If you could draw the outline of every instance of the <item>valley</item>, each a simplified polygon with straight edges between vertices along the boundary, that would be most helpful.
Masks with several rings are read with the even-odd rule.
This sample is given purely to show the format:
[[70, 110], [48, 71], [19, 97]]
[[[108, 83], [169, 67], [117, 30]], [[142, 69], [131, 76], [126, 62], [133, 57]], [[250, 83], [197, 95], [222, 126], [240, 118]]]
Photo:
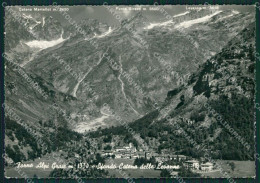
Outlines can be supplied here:
[[[53, 160], [47, 158], [56, 152], [74, 168], [64, 170], [60, 169], [48, 170], [35, 176], [64, 177], [71, 177], [74, 172], [83, 177], [121, 177], [117, 170], [102, 170], [95, 168], [100, 164], [109, 165], [109, 161], [121, 162], [125, 161], [140, 168], [142, 164], [155, 166], [159, 164], [177, 167], [164, 170], [153, 168], [149, 170], [136, 171], [124, 170], [133, 177], [140, 177], [145, 174], [149, 177], [170, 177], [176, 175], [191, 177], [221, 177], [216, 162], [225, 162], [224, 169], [236, 177], [254, 177], [254, 132], [255, 58], [255, 14], [250, 11], [238, 11], [234, 9], [204, 10], [190, 10], [175, 14], [168, 20], [162, 16], [160, 21], [150, 21], [145, 13], [139, 12], [114, 25], [90, 18], [82, 18], [76, 27], [69, 23], [64, 23], [52, 16], [27, 13], [21, 16], [27, 27], [17, 22], [12, 13], [6, 13], [6, 23], [5, 52], [11, 62], [5, 62], [5, 102], [13, 111], [6, 116], [6, 134], [7, 154], [15, 162], [7, 167], [7, 175], [12, 177], [16, 174], [13, 169], [16, 162], [31, 162], [35, 164], [43, 159], [49, 162]], [[80, 163], [90, 163], [91, 167], [88, 171], [79, 169]], [[205, 152], [208, 152], [214, 163], [205, 158]], [[22, 124], [28, 125], [34, 131], [33, 135]], [[188, 163], [198, 164], [198, 168], [190, 168]], [[108, 113], [104, 108], [104, 103], [111, 109]], [[81, 28], [85, 34], [78, 33], [77, 26]], [[43, 91], [47, 96], [42, 95], [36, 88]], [[34, 176], [35, 169], [27, 174]], [[19, 122], [12, 116], [19, 116]], [[12, 64], [11, 60], [16, 63], [17, 67]], [[25, 77], [20, 73], [27, 73]], [[200, 149], [196, 144], [202, 145]], [[54, 103], [58, 108], [54, 108]], [[231, 128], [236, 134], [232, 133]]]

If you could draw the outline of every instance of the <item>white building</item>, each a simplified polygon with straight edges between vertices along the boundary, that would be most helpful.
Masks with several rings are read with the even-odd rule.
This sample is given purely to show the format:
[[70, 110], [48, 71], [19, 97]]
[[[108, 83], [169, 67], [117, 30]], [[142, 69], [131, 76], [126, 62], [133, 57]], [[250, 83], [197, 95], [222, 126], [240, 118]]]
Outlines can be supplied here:
[[122, 158], [122, 154], [120, 153], [115, 153], [114, 156], [115, 154], [115, 159]]
[[207, 162], [208, 163], [201, 164], [201, 170], [204, 171], [209, 171], [213, 170], [213, 163]]
[[171, 156], [173, 160], [178, 160], [176, 159], [182, 160], [186, 160], [188, 158], [184, 155], [173, 155]]
[[185, 160], [184, 165], [186, 168], [194, 169], [198, 170], [199, 168], [199, 161], [195, 160], [188, 160], [190, 161], [186, 161]]

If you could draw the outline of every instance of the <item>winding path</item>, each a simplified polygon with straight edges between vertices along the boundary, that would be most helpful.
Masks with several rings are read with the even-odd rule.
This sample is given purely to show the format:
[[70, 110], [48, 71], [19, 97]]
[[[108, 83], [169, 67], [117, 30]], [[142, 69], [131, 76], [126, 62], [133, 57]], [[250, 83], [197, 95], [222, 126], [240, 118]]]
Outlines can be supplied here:
[[101, 62], [105, 54], [106, 53], [107, 53], [107, 52], [109, 48], [107, 48], [106, 52], [105, 52], [100, 59], [97, 64], [90, 69], [78, 82], [74, 88], [72, 94], [74, 97], [78, 97], [76, 95], [78, 88], [81, 83], [87, 76], [94, 68], [95, 67], [97, 67]]
[[119, 56], [119, 62], [120, 68], [121, 70], [119, 75], [118, 78], [121, 83], [121, 89], [124, 96], [124, 97], [131, 108], [136, 114], [140, 115], [133, 107], [126, 96], [124, 89], [124, 83], [121, 79], [121, 75], [123, 71], [123, 70], [121, 62], [121, 56]]

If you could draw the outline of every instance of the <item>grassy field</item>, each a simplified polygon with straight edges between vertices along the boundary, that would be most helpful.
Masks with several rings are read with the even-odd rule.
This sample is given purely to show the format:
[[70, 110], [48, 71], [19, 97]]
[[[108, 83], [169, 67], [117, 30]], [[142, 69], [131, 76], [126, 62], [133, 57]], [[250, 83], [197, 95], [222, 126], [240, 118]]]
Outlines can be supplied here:
[[117, 166], [122, 163], [126, 164], [133, 165], [134, 161], [134, 159], [126, 159], [121, 158], [117, 159], [112, 159], [112, 160], [116, 165], [117, 163]]
[[[122, 170], [117, 169], [107, 170], [109, 173], [109, 175], [114, 176], [117, 178], [124, 178], [124, 175], [127, 175], [128, 177], [135, 178], [159, 178], [160, 176], [161, 171], [159, 170], [150, 169], [144, 170], [137, 168], [139, 169], [127, 169], [120, 171]], [[113, 159], [113, 163], [117, 165], [118, 166], [122, 163], [124, 164], [133, 165], [134, 161], [133, 159], [124, 159], [120, 158], [118, 159]]]
[[127, 177], [136, 178], [159, 178], [160, 176], [161, 171], [157, 170], [142, 170], [138, 169], [134, 170], [125, 170], [119, 171], [118, 169], [116, 170], [108, 170], [109, 174], [109, 175], [114, 176], [117, 178], [125, 178], [124, 174], [125, 175], [129, 176]]
[[[250, 178], [255, 176], [255, 162], [253, 161], [242, 161], [224, 160], [218, 160], [217, 162], [221, 167], [223, 170], [223, 172], [227, 172], [227, 173], [230, 177], [239, 178]], [[217, 172], [201, 173], [202, 176], [214, 178], [219, 177], [225, 177], [221, 171], [215, 171]], [[235, 164], [235, 168], [234, 171], [232, 171], [230, 166], [229, 166], [228, 162], [232, 162]]]

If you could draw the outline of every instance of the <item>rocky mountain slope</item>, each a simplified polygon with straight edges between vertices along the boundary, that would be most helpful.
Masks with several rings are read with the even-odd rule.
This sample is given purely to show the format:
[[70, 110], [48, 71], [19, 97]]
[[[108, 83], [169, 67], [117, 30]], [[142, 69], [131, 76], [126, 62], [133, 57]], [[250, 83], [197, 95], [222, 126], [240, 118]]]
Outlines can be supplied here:
[[[161, 120], [169, 114], [173, 121], [181, 124], [187, 131], [197, 142], [206, 144], [208, 148], [212, 150], [212, 154], [218, 158], [233, 159], [252, 159], [254, 151], [254, 95], [255, 83], [254, 79], [255, 65], [254, 51], [255, 37], [255, 24], [251, 24], [241, 32], [238, 36], [228, 43], [226, 47], [221, 50], [221, 52], [203, 64], [198, 74], [193, 75], [187, 85], [180, 89], [169, 92], [165, 107], [157, 118], [159, 125]], [[234, 135], [233, 130], [239, 135]], [[215, 113], [211, 112], [214, 108]]]
[[[115, 112], [127, 121], [131, 121], [142, 116], [151, 110], [151, 101], [163, 102], [165, 96], [169, 90], [176, 88], [181, 81], [186, 82], [189, 74], [197, 70], [200, 64], [204, 63], [208, 59], [220, 51], [223, 46], [253, 20], [253, 14], [239, 14], [231, 17], [233, 11], [223, 12], [210, 12], [208, 11], [198, 17], [187, 15], [191, 20], [179, 21], [173, 21], [168, 24], [161, 24], [156, 26], [145, 28], [140, 20], [147, 20], [142, 14], [138, 14], [124, 23], [121, 27], [115, 28], [110, 28], [93, 20], [84, 21], [81, 25], [83, 29], [87, 32], [88, 38], [83, 38], [81, 34], [71, 31], [75, 35], [71, 35], [58, 44], [48, 48], [38, 51], [24, 67], [27, 72], [34, 74], [53, 86], [58, 91], [75, 98], [75, 104], [67, 104], [78, 106], [77, 108], [73, 108], [73, 113], [88, 113], [88, 107], [83, 103], [87, 98], [92, 99], [97, 107], [98, 116], [92, 116], [93, 118], [102, 116], [99, 112], [103, 103], [108, 103]], [[68, 71], [63, 68], [67, 65], [61, 65], [53, 55], [54, 53], [68, 65], [69, 65], [74, 72], [80, 74], [80, 80], [75, 80], [73, 76], [68, 75]], [[120, 75], [119, 70], [116, 70], [110, 66], [107, 58], [102, 57], [105, 52], [132, 79]], [[98, 100], [93, 100], [94, 96], [84, 88], [83, 83], [88, 83], [92, 90], [99, 94]], [[140, 87], [144, 94], [141, 94], [133, 86], [134, 84]], [[74, 28], [72, 27], [64, 28], [65, 32], [64, 34], [68, 36], [67, 30]], [[97, 50], [91, 41], [94, 39], [98, 46]], [[129, 31], [127, 27], [135, 27]], [[29, 49], [36, 49], [33, 45]], [[144, 95], [149, 96], [147, 101]], [[131, 79], [133, 83], [129, 82]]]
[[[139, 134], [149, 147], [149, 151], [160, 152], [165, 150], [177, 154], [183, 154], [194, 157], [202, 157], [204, 153], [203, 147], [208, 150], [212, 157], [217, 159], [240, 160], [253, 160], [254, 156], [254, 97], [255, 81], [254, 77], [255, 69], [254, 47], [255, 41], [255, 24], [252, 23], [240, 33], [237, 37], [232, 40], [217, 54], [205, 63], [201, 65], [199, 71], [191, 76], [188, 83], [174, 90], [168, 92], [166, 100], [162, 107], [129, 124], [135, 133]], [[115, 136], [119, 135], [121, 138], [134, 143], [138, 148], [143, 148], [143, 144], [138, 143], [127, 130], [124, 126], [111, 128], [97, 132], [89, 133], [92, 138], [108, 137], [111, 133]], [[195, 144], [199, 144], [201, 147], [199, 151]]]

